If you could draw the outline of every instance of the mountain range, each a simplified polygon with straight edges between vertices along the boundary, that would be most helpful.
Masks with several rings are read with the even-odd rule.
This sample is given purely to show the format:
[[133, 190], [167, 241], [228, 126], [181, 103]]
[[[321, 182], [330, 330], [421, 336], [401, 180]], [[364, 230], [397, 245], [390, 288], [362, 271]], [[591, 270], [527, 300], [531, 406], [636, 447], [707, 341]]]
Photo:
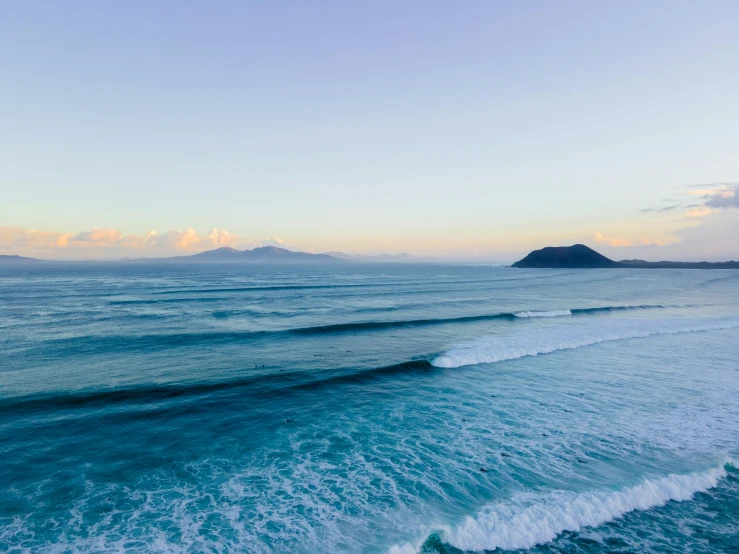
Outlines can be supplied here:
[[192, 262], [288, 262], [294, 263], [307, 262], [320, 262], [341, 263], [343, 259], [327, 254], [315, 254], [303, 252], [298, 252], [273, 246], [265, 246], [247, 250], [239, 250], [229, 247], [222, 247], [192, 255], [163, 258], [158, 258], [151, 261]]
[[[119, 261], [130, 262], [159, 262], [194, 263], [252, 262], [323, 263], [341, 263], [349, 261], [372, 263], [373, 262], [401, 262], [422, 261], [407, 254], [369, 256], [348, 254], [337, 252], [321, 253], [317, 254], [295, 251], [273, 246], [264, 246], [248, 250], [239, 250], [229, 247], [223, 247], [190, 255], [154, 258], [125, 258]], [[0, 255], [0, 264], [16, 264], [32, 262], [43, 262], [43, 260], [15, 255]]]

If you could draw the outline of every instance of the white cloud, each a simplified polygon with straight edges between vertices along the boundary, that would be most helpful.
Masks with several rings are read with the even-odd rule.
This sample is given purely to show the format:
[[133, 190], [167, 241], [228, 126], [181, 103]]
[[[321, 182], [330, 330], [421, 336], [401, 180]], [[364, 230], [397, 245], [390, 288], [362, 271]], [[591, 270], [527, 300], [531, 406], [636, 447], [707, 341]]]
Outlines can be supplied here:
[[239, 237], [229, 232], [224, 229], [220, 230], [213, 228], [209, 233], [206, 238], [211, 241], [211, 242], [214, 247], [220, 247], [229, 246], [233, 247], [239, 244], [240, 240]]
[[21, 228], [13, 227], [0, 227], [0, 248], [6, 251], [11, 251], [15, 249], [47, 249], [66, 248], [72, 234], [46, 231], [32, 230], [25, 230]]
[[261, 241], [261, 246], [274, 246], [284, 248], [286, 248], [286, 244], [285, 241], [277, 237], [268, 238]]
[[199, 237], [197, 232], [192, 228], [188, 228], [183, 231], [171, 229], [156, 239], [156, 244], [161, 246], [162, 245], [178, 250], [188, 250], [195, 249], [204, 240]]
[[153, 229], [143, 235], [124, 235], [120, 230], [108, 228], [95, 228], [75, 233], [64, 233], [49, 231], [28, 230], [16, 227], [0, 227], [0, 252], [21, 255], [58, 258], [70, 258], [103, 257], [107, 258], [153, 256], [162, 256], [187, 253], [193, 253], [221, 246], [243, 247], [248, 245], [238, 236], [223, 229], [213, 229], [206, 235], [200, 235], [194, 228], [187, 228], [183, 230], [171, 229], [160, 235]]
[[120, 240], [123, 234], [119, 231], [114, 229], [106, 229], [94, 228], [90, 230], [81, 232], [71, 238], [70, 241], [92, 243], [98, 245], [105, 245], [112, 244]]

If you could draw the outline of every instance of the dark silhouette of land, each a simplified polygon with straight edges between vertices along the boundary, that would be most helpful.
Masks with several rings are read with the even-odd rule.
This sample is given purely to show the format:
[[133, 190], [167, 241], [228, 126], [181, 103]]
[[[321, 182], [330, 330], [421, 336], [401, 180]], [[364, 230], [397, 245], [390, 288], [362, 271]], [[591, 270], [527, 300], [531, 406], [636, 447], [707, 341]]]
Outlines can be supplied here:
[[533, 251], [521, 260], [514, 263], [511, 267], [522, 268], [634, 268], [657, 269], [739, 269], [739, 262], [734, 261], [722, 262], [680, 262], [668, 261], [650, 262], [642, 260], [625, 260], [617, 262], [606, 257], [592, 249], [582, 244], [577, 244], [572, 246], [562, 247], [546, 247], [542, 249]]
[[542, 249], [533, 251], [521, 260], [512, 264], [513, 267], [526, 268], [611, 268], [620, 267], [620, 264], [604, 256], [592, 249], [582, 244], [578, 244], [567, 247], [546, 247]]
[[660, 268], [667, 269], [671, 268], [678, 269], [739, 269], [739, 261], [715, 262], [680, 262], [666, 261], [652, 262], [636, 259], [630, 260], [623, 260], [618, 263], [623, 267], [634, 268]]

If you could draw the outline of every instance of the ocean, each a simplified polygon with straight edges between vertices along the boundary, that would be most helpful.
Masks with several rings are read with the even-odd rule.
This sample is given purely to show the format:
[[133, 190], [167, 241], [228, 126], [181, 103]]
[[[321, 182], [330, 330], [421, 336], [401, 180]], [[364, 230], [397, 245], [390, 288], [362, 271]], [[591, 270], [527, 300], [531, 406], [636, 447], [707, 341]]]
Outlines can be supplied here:
[[538, 553], [739, 552], [739, 270], [552, 270], [443, 264], [189, 265], [146, 263], [30, 264], [0, 268], [0, 551], [44, 553], [130, 552], [391, 553], [534, 552]]

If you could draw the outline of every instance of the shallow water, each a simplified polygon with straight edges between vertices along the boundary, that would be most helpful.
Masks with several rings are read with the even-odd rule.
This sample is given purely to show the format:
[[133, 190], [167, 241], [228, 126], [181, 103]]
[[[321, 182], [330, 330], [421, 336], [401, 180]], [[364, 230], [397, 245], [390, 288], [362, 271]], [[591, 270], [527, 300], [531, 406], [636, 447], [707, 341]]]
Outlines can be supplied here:
[[539, 270], [441, 265], [347, 265], [333, 266], [75, 264], [0, 268], [0, 552], [462, 552], [501, 549], [537, 552], [730, 552], [739, 550], [739, 271], [707, 270]]

